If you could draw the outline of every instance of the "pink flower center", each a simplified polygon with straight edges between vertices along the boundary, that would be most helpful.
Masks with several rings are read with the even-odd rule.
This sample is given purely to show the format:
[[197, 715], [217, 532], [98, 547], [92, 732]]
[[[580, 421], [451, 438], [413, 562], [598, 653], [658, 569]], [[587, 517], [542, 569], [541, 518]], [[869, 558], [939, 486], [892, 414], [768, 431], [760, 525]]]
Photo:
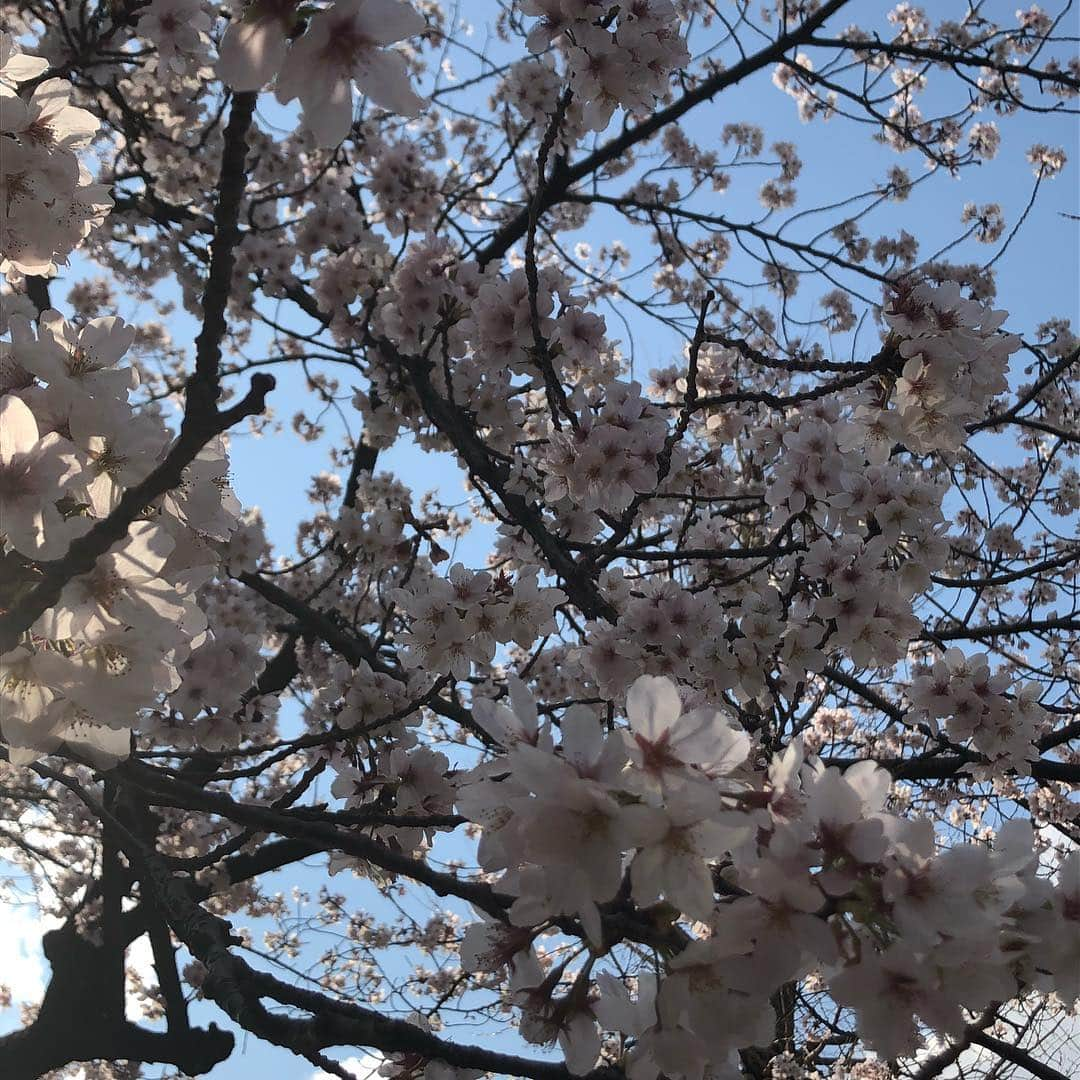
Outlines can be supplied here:
[[642, 766], [645, 771], [657, 776], [667, 768], [677, 767], [680, 763], [679, 759], [673, 755], [669, 747], [670, 731], [665, 731], [655, 741], [651, 741], [640, 735], [635, 734], [634, 739], [641, 751], [643, 760]]
[[58, 142], [56, 131], [46, 118], [40, 117], [29, 125], [22, 134], [30, 141], [45, 149], [53, 149]]
[[357, 54], [373, 46], [374, 42], [359, 30], [353, 18], [342, 18], [330, 23], [328, 41], [321, 54], [321, 58], [341, 68], [350, 68]]

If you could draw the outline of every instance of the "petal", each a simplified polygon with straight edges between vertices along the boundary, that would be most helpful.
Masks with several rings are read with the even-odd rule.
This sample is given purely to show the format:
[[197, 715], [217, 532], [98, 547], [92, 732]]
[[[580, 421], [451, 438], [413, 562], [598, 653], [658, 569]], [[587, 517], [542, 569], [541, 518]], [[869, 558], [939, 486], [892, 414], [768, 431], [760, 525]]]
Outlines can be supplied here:
[[269, 18], [251, 22], [239, 22], [230, 26], [221, 43], [216, 71], [221, 79], [237, 91], [253, 91], [262, 89], [277, 75], [285, 61], [287, 50], [287, 41], [281, 22], [277, 19]]
[[578, 912], [582, 925], [589, 943], [599, 952], [603, 949], [603, 930], [599, 911], [595, 902], [584, 902]]
[[25, 53], [10, 53], [0, 66], [0, 76], [7, 82], [21, 83], [35, 78], [49, 68], [49, 61], [43, 58], [29, 55]]
[[64, 80], [60, 79], [49, 79], [36, 87], [30, 100], [31, 107], [35, 107], [43, 114], [50, 114], [58, 112], [67, 105], [71, 95], [71, 85]]
[[668, 678], [645, 675], [638, 678], [628, 690], [626, 711], [633, 731], [650, 741], [654, 741], [677, 721], [681, 713], [682, 706], [675, 684]]
[[369, 50], [355, 65], [355, 76], [358, 88], [376, 104], [392, 112], [409, 117], [417, 116], [426, 102], [413, 91], [404, 57], [397, 53], [380, 50]]
[[92, 723], [79, 721], [58, 732], [66, 744], [80, 756], [86, 759], [98, 770], [109, 769], [119, 761], [128, 757], [131, 749], [131, 730], [126, 728], [115, 729]]
[[111, 553], [115, 568], [122, 578], [130, 582], [144, 581], [157, 577], [166, 560], [175, 547], [175, 541], [166, 530], [152, 522], [134, 522], [129, 531], [127, 541], [122, 548]]
[[315, 15], [307, 32], [290, 46], [278, 76], [276, 95], [279, 101], [283, 104], [307, 91], [311, 94], [313, 83], [326, 83], [329, 78], [339, 78], [341, 73], [337, 67], [331, 68], [318, 64], [318, 53], [326, 45], [326, 34], [322, 32], [322, 16]]
[[338, 146], [348, 135], [352, 125], [353, 107], [350, 82], [345, 78], [334, 83], [329, 94], [324, 100], [308, 101], [301, 92], [301, 99], [304, 105], [304, 124], [311, 132], [319, 146], [323, 148], [332, 148]]
[[28, 110], [25, 102], [6, 87], [0, 85], [0, 132], [17, 133], [26, 128], [28, 121]]
[[870, 814], [881, 810], [888, 795], [891, 784], [891, 774], [870, 760], [859, 762], [845, 770], [843, 777], [846, 782], [857, 791], [862, 801], [864, 810]]
[[750, 751], [751, 741], [747, 733], [730, 726], [722, 714], [713, 712], [707, 725], [700, 726], [686, 737], [676, 739], [679, 756], [684, 760], [701, 765], [710, 775], [722, 775], [732, 772], [746, 759]]
[[562, 734], [562, 749], [567, 760], [572, 763], [579, 772], [588, 772], [600, 757], [604, 742], [604, 735], [600, 722], [588, 708], [581, 706], [570, 709], [563, 718], [561, 726]]
[[661, 873], [662, 863], [662, 853], [660, 848], [654, 846], [638, 852], [631, 863], [630, 872], [633, 899], [639, 906], [648, 906], [658, 898], [662, 889]]
[[538, 715], [536, 705], [531, 694], [523, 681], [515, 676], [509, 676], [507, 682], [512, 710], [520, 723], [523, 730], [530, 737], [535, 736], [538, 730]]
[[[354, 25], [369, 40], [379, 45], [387, 45], [422, 33], [426, 28], [426, 21], [415, 9], [399, 0], [366, 0], [354, 15]], [[339, 3], [338, 8], [345, 6]]]
[[668, 833], [670, 825], [669, 817], [661, 808], [639, 803], [632, 803], [621, 808], [619, 818], [623, 834], [624, 846], [642, 848], [660, 843]]
[[498, 744], [505, 747], [515, 741], [514, 734], [517, 727], [515, 715], [503, 705], [483, 698], [478, 698], [472, 704], [472, 715], [475, 722]]
[[664, 892], [668, 901], [689, 916], [703, 921], [708, 920], [715, 910], [715, 897], [711, 873], [704, 861], [691, 855], [671, 860], [669, 873], [664, 878]]
[[558, 1042], [564, 1054], [567, 1069], [573, 1076], [583, 1076], [591, 1070], [599, 1057], [601, 1046], [600, 1033], [590, 1015], [579, 1011], [558, 1034]]
[[29, 408], [21, 399], [12, 395], [5, 395], [0, 401], [0, 463], [8, 464], [15, 455], [28, 453], [36, 445], [39, 436], [36, 422]]

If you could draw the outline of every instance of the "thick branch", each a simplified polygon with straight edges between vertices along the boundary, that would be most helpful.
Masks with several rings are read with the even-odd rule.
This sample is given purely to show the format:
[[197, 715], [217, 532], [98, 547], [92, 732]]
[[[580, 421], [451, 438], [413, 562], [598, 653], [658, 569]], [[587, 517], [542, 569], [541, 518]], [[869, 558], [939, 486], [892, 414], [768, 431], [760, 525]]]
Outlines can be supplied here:
[[247, 135], [251, 125], [257, 93], [247, 92], [234, 95], [230, 117], [224, 133], [224, 144], [214, 219], [214, 230], [210, 268], [202, 296], [203, 324], [196, 341], [195, 374], [187, 385], [187, 415], [185, 425], [200, 416], [213, 415], [220, 392], [219, 368], [222, 342], [226, 329], [225, 313], [231, 289], [236, 247], [240, 237], [238, 225], [240, 206], [246, 186], [245, 162], [248, 148]]
[[142, 1028], [115, 1014], [111, 1007], [114, 988], [111, 984], [114, 967], [105, 955], [105, 946], [95, 946], [83, 938], [69, 925], [43, 936], [43, 950], [52, 967], [52, 977], [35, 1021], [27, 1027], [0, 1037], [0, 1074], [7, 1080], [31, 1080], [71, 1062], [97, 1060], [165, 1063], [176, 1065], [188, 1075], [204, 1074], [231, 1054], [233, 1035], [214, 1027], [153, 1032]]
[[992, 1051], [1002, 1058], [1021, 1067], [1040, 1080], [1069, 1080], [1065, 1074], [1036, 1059], [1027, 1051], [983, 1032], [979, 1031], [972, 1034], [972, 1042]]

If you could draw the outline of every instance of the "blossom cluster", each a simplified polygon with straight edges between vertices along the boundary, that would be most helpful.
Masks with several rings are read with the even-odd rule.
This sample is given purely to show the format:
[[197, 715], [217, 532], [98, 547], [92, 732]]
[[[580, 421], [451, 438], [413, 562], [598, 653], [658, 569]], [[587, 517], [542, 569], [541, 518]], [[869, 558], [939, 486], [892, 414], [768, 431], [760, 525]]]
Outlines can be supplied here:
[[208, 57], [212, 20], [200, 0], [152, 0], [139, 15], [138, 34], [155, 46], [157, 53], [157, 77], [163, 81], [189, 72], [196, 73], [203, 68]]
[[498, 86], [492, 98], [492, 105], [509, 105], [522, 124], [535, 125], [537, 130], [545, 130], [562, 104], [563, 116], [558, 135], [559, 141], [568, 147], [574, 145], [586, 131], [583, 103], [574, 96], [567, 101], [564, 95], [564, 81], [551, 52], [546, 52], [540, 55], [517, 61], [510, 66]]
[[526, 38], [527, 48], [538, 54], [556, 42], [565, 50], [571, 88], [582, 107], [585, 126], [597, 131], [605, 129], [618, 106], [634, 111], [649, 112], [657, 99], [667, 96], [670, 74], [689, 62], [689, 54], [681, 34], [676, 6], [668, 0], [645, 0], [618, 7], [616, 19], [608, 19], [609, 6], [592, 0], [523, 0], [522, 13], [540, 17]]
[[272, 83], [282, 105], [300, 99], [303, 126], [321, 147], [335, 147], [349, 134], [353, 119], [353, 82], [375, 105], [410, 118], [418, 115], [422, 101], [412, 88], [406, 55], [386, 47], [424, 33], [426, 20], [405, 0], [340, 0], [318, 7], [302, 5], [296, 0], [232, 0], [221, 13], [229, 18], [215, 62], [211, 52], [214, 20], [199, 0], [153, 0], [139, 14], [137, 32], [156, 52], [158, 78], [168, 84], [191, 78], [206, 78], [212, 71], [235, 92], [259, 92]]
[[[955, 287], [926, 285], [901, 289], [906, 317], [897, 306], [885, 308], [891, 332], [878, 359], [883, 374], [869, 386], [812, 398], [796, 409], [755, 417], [744, 405], [704, 407], [687, 425], [704, 450], [731, 445], [764, 472], [764, 502], [772, 511], [773, 580], [745, 582], [720, 605], [711, 591], [688, 590], [674, 581], [650, 580], [634, 585], [615, 568], [600, 575], [600, 590], [619, 612], [618, 622], [597, 619], [586, 626], [585, 641], [565, 657], [578, 678], [608, 697], [641, 671], [672, 676], [716, 694], [731, 690], [740, 702], [766, 701], [777, 686], [790, 692], [821, 674], [832, 656], [845, 655], [859, 667], [889, 667], [903, 660], [921, 625], [914, 604], [948, 558], [947, 526], [942, 506], [947, 488], [939, 476], [911, 471], [895, 451], [929, 431], [925, 414], [881, 407], [882, 389], [899, 363], [931, 365], [944, 381], [942, 395], [963, 418], [983, 415], [1016, 339], [996, 332], [1002, 317], [985, 305], [960, 299]], [[415, 247], [398, 272], [380, 315], [390, 336], [416, 348], [441, 316], [447, 354], [461, 358], [448, 372], [452, 396], [468, 400], [494, 443], [520, 437], [521, 407], [509, 394], [509, 369], [532, 379], [520, 390], [523, 405], [533, 405], [528, 429], [540, 436], [516, 460], [523, 491], [540, 492], [574, 538], [589, 537], [654, 491], [707, 482], [714, 476], [689, 469], [691, 443], [681, 440], [671, 418], [643, 397], [640, 385], [606, 377], [601, 360], [608, 351], [602, 319], [574, 305], [564, 278], [549, 267], [540, 275], [533, 322], [525, 274], [478, 276], [470, 263], [447, 274], [448, 247], [426, 243]], [[485, 634], [474, 640], [463, 610], [446, 625], [421, 624], [425, 667], [456, 674], [492, 658], [494, 641]], [[992, 704], [1004, 742], [994, 748], [984, 726], [975, 746], [1003, 767], [1020, 766], [1031, 753], [1032, 724], [1011, 725], [1015, 711], [1004, 683]], [[712, 552], [710, 570], [714, 582], [738, 572], [724, 563], [723, 551], [741, 545], [719, 517], [689, 520], [682, 535], [687, 548]], [[696, 389], [701, 399], [728, 391], [739, 376], [740, 352], [709, 343], [697, 354]], [[546, 340], [556, 378], [577, 380], [562, 409], [551, 404], [532, 344], [536, 328]], [[686, 379], [671, 367], [653, 374], [659, 390], [676, 406], [686, 393]], [[531, 552], [503, 528], [500, 553], [528, 564]], [[369, 426], [378, 422], [367, 397], [357, 395]], [[389, 378], [384, 397], [396, 400]]]
[[888, 453], [892, 439], [918, 452], [959, 449], [965, 438], [964, 424], [982, 418], [994, 397], [1007, 389], [1006, 374], [1009, 356], [1020, 348], [1019, 336], [997, 333], [1007, 314], [963, 297], [956, 282], [935, 287], [926, 283], [901, 288], [884, 310], [885, 321], [900, 338], [897, 351], [904, 360], [901, 376], [896, 380], [892, 408], [866, 403], [856, 411], [856, 421], [872, 432], [879, 457]]
[[22, 52], [12, 35], [0, 30], [0, 272], [13, 281], [21, 275], [50, 275], [103, 219], [112, 203], [104, 185], [96, 184], [76, 152], [88, 146], [100, 126], [94, 114], [70, 104], [71, 86], [60, 78], [44, 78], [50, 66], [47, 59]]
[[[228, 463], [221, 439], [210, 442], [188, 468], [182, 486], [153, 501], [132, 525], [124, 539], [99, 558], [91, 572], [73, 577], [16, 648], [0, 657], [0, 725], [5, 743], [31, 759], [66, 742], [105, 756], [126, 756], [130, 730], [155, 723], [146, 713], [181, 686], [181, 672], [224, 648], [211, 634], [197, 595], [220, 566], [223, 546], [237, 523], [238, 505], [226, 482]], [[11, 317], [11, 343], [0, 343], [0, 533], [2, 537], [5, 597], [9, 603], [35, 584], [39, 564], [62, 557], [70, 544], [115, 510], [124, 492], [145, 479], [163, 458], [173, 439], [159, 411], [132, 408], [127, 395], [137, 382], [136, 369], [120, 363], [136, 332], [117, 317], [97, 318], [78, 326], [51, 309], [43, 313], [37, 326], [21, 316]], [[202, 688], [206, 691], [234, 673], [235, 648]]]
[[418, 578], [393, 593], [393, 599], [409, 617], [409, 629], [397, 639], [403, 647], [402, 662], [408, 667], [434, 672], [447, 670], [458, 679], [468, 678], [474, 663], [489, 664], [494, 658], [497, 645], [514, 641], [526, 647], [539, 637], [554, 630], [553, 609], [567, 598], [560, 589], [541, 585], [537, 566], [520, 571], [511, 582], [504, 574], [494, 578], [486, 572], [473, 573], [456, 563], [445, 577]]
[[[903, 657], [907, 642], [919, 625], [912, 612], [912, 598], [927, 584], [929, 572], [944, 560], [942, 487], [892, 463], [870, 465], [861, 446], [847, 446], [852, 430], [843, 423], [840, 402], [820, 401], [784, 419], [770, 420], [736, 442], [771, 469], [765, 500], [773, 509], [778, 530], [805, 536], [806, 552], [791, 569], [796, 601], [785, 606], [775, 587], [749, 588], [722, 611], [704, 594], [693, 595], [669, 582], [649, 583], [635, 590], [609, 576], [606, 586], [624, 614], [617, 626], [592, 626], [586, 655], [588, 666], [602, 690], [612, 691], [631, 669], [670, 673], [718, 692], [732, 687], [746, 701], [766, 692], [765, 674], [777, 658], [786, 683], [793, 685], [824, 664], [824, 648], [844, 650], [857, 664], [892, 664]], [[737, 547], [734, 536], [720, 525], [704, 522], [687, 530], [686, 543], [694, 548], [716, 551], [717, 571], [722, 573], [724, 548]], [[865, 536], [865, 522], [873, 522], [873, 534]]]
[[[303, 121], [320, 146], [334, 147], [348, 135], [353, 117], [352, 82], [377, 105], [405, 116], [416, 116], [422, 103], [411, 87], [405, 56], [385, 47], [422, 33], [426, 22], [411, 5], [400, 0], [339, 0], [309, 15], [292, 0], [255, 0], [240, 10], [223, 38], [216, 71], [223, 81], [237, 91], [258, 91], [276, 79], [276, 95], [283, 104], [298, 98], [303, 110]], [[305, 32], [297, 37], [294, 31], [303, 23]]]
[[[1012, 110], [1052, 112], [1080, 72], [1053, 59], [1058, 22], [1032, 6], [1008, 29], [979, 18], [937, 25], [914, 3], [888, 4], [877, 25], [838, 31], [832, 5], [771, 0], [753, 22], [673, 0], [523, 0], [494, 6], [489, 38], [437, 0], [152, 0], [83, 6], [25, 0], [0, 36], [0, 240], [9, 290], [0, 299], [0, 622], [58, 590], [0, 661], [0, 816], [49, 824], [2, 847], [44, 896], [83, 897], [70, 924], [106, 958], [101, 851], [129, 839], [94, 810], [144, 802], [161, 828], [138, 830], [191, 903], [239, 922], [208, 956], [169, 904], [166, 921], [195, 957], [188, 979], [206, 1001], [246, 994], [241, 1027], [320, 1060], [325, 1014], [382, 1055], [384, 1077], [473, 1080], [509, 1063], [455, 1038], [470, 1023], [561, 1048], [571, 1070], [670, 1080], [885, 1080], [928, 1032], [969, 1045], [976, 1017], [1032, 1005], [1046, 1016], [1080, 998], [1080, 855], [1062, 854], [1076, 816], [1074, 705], [1075, 545], [1054, 521], [1079, 508], [1075, 334], [1056, 318], [1028, 337], [1023, 375], [992, 298], [1018, 228], [1004, 199], [964, 205], [956, 244], [878, 227], [882, 210], [1000, 152]], [[301, 505], [293, 552], [274, 554], [257, 511], [242, 515], [228, 485], [225, 441], [213, 439], [168, 494], [125, 499], [177, 446], [166, 408], [191, 372], [179, 304], [199, 324], [197, 368], [227, 395], [247, 370], [291, 371], [251, 434], [287, 427], [324, 461], [305, 486], [270, 458], [275, 534], [286, 500]], [[770, 65], [804, 120], [864, 121], [881, 144], [925, 155], [929, 169], [879, 168], [857, 189], [853, 157], [827, 207], [801, 207], [802, 149], [752, 122]], [[262, 920], [269, 957], [315, 973], [301, 993], [282, 972], [226, 970], [245, 916]], [[87, 254], [108, 276], [70, 282], [65, 320], [52, 272], [88, 234]], [[444, 470], [415, 469], [426, 495], [384, 470], [414, 467], [416, 449], [455, 462], [466, 493], [448, 497]], [[296, 858], [365, 880], [277, 891]], [[156, 880], [133, 845], [119, 904], [152, 904]], [[1026, 454], [992, 464], [971, 437], [1009, 425]], [[1042, 143], [1028, 151], [1036, 188], [1066, 167], [1063, 152]], [[160, 989], [138, 982], [146, 1017], [174, 1022]], [[117, 208], [90, 234], [110, 201], [82, 166], [95, 149]], [[988, 262], [945, 261], [976, 242], [1002, 245]], [[79, 538], [115, 543], [80, 575]], [[147, 1045], [198, 1051], [195, 1027]], [[138, 329], [111, 317], [128, 298], [140, 306]], [[767, 214], [740, 224], [740, 206], [754, 191]], [[688, 115], [723, 92], [714, 125]], [[521, 1075], [561, 1069], [530, 1051]], [[171, 952], [153, 949], [162, 988]], [[958, 100], [934, 81], [953, 68]]]
[[[530, 423], [523, 405], [547, 395], [552, 382], [575, 381], [581, 392], [565, 406], [583, 413], [593, 406], [601, 409], [609, 382], [611, 401], [604, 426], [617, 423], [618, 402], [639, 392], [613, 379], [619, 355], [605, 336], [605, 319], [585, 309], [583, 299], [574, 295], [568, 275], [553, 265], [538, 268], [534, 312], [527, 275], [522, 268], [503, 274], [496, 266], [483, 270], [474, 262], [462, 262], [454, 246], [441, 237], [413, 245], [375, 298], [378, 328], [394, 343], [409, 351], [430, 349], [435, 341], [455, 363], [438, 374], [440, 386], [453, 399], [467, 402], [492, 445], [508, 449], [521, 438], [523, 426]], [[376, 385], [385, 401], [398, 403], [398, 412], [408, 414], [410, 403], [399, 395], [392, 370], [375, 372]], [[514, 384], [515, 375], [525, 376], [528, 382]], [[378, 418], [365, 412], [365, 417], [378, 425]]]
[[604, 388], [603, 400], [597, 411], [581, 409], [581, 422], [571, 430], [552, 432], [540, 467], [545, 473], [545, 498], [551, 503], [566, 502], [583, 511], [606, 511], [617, 514], [627, 509], [638, 492], [647, 492], [655, 488], [659, 480], [658, 465], [668, 434], [667, 421], [642, 398], [640, 384], [613, 381]]
[[797, 103], [800, 120], [807, 123], [819, 116], [826, 120], [830, 119], [836, 107], [837, 95], [833, 90], [822, 96], [814, 92], [813, 83], [806, 78], [814, 72], [813, 60], [806, 54], [801, 52], [796, 55], [794, 65], [780, 64], [774, 69], [773, 80], [775, 86], [787, 94]]
[[[407, 738], [396, 737], [392, 744], [382, 739], [373, 747], [371, 763], [363, 769], [342, 757], [332, 760], [336, 774], [330, 793], [342, 800], [346, 809], [366, 811], [376, 817], [381, 814], [390, 818], [436, 819], [441, 815], [449, 815], [453, 808], [455, 787], [448, 777], [449, 760], [446, 756], [425, 746], [410, 746]], [[439, 829], [436, 825], [405, 825], [388, 823], [372, 825], [371, 835], [407, 852], [421, 854], [429, 850]], [[353, 860], [342, 858], [331, 862], [331, 872], [353, 865]]]
[[367, 230], [349, 244], [348, 248], [340, 253], [327, 255], [319, 265], [313, 288], [313, 292], [320, 309], [332, 317], [331, 327], [339, 339], [348, 341], [350, 317], [349, 308], [357, 299], [370, 299], [377, 286], [381, 285], [390, 264], [390, 254], [385, 242], [379, 235]]
[[919, 713], [934, 721], [944, 718], [946, 732], [953, 741], [966, 743], [969, 739], [974, 748], [992, 763], [1002, 759], [1023, 771], [1025, 762], [1033, 753], [1032, 745], [1040, 724], [1045, 720], [1045, 713], [1038, 703], [1038, 687], [1030, 683], [1012, 694], [1009, 676], [991, 674], [987, 654], [966, 655], [961, 649], [948, 649], [932, 666], [929, 671], [913, 680], [908, 696]]
[[[437, 833], [446, 829], [435, 821], [426, 826], [418, 821], [451, 814], [455, 789], [447, 756], [420, 742], [414, 717], [403, 721], [411, 703], [430, 690], [432, 679], [423, 671], [390, 674], [361, 659], [355, 666], [336, 659], [327, 664], [314, 651], [300, 650], [300, 664], [310, 684], [316, 688], [309, 718], [315, 727], [329, 717], [351, 742], [329, 754], [329, 763], [335, 774], [330, 793], [343, 802], [344, 808], [371, 816], [370, 835], [397, 848], [418, 855], [429, 851]], [[333, 874], [348, 868], [356, 869], [356, 860], [344, 855], [331, 856], [330, 869]], [[419, 823], [404, 823], [411, 817]]]
[[[503, 750], [460, 780], [456, 806], [483, 829], [478, 854], [481, 867], [500, 874], [498, 888], [514, 896], [509, 926], [486, 920], [467, 929], [461, 962], [473, 971], [509, 970], [513, 999], [522, 1011], [521, 1033], [537, 1042], [559, 1041], [572, 1073], [583, 1075], [598, 1061], [601, 1028], [629, 1039], [625, 1067], [636, 1080], [738, 1075], [738, 1048], [770, 1043], [776, 1022], [769, 998], [783, 984], [818, 972], [835, 1002], [858, 1013], [861, 1035], [886, 1059], [915, 1052], [920, 1025], [958, 1038], [966, 1027], [965, 1014], [1014, 995], [1017, 983], [1077, 995], [1080, 852], [1067, 857], [1053, 886], [1038, 874], [1029, 821], [1003, 826], [994, 849], [979, 843], [939, 849], [930, 819], [899, 817], [885, 809], [892, 777], [868, 760], [843, 770], [804, 758], [798, 741], [769, 759], [732, 718], [708, 706], [684, 712], [677, 687], [667, 678], [641, 676], [626, 697], [626, 726], [607, 731], [588, 707], [573, 706], [558, 721], [559, 743], [522, 688], [511, 683], [512, 706], [485, 704], [474, 716]], [[608, 949], [612, 933], [629, 934], [617, 901], [628, 880], [629, 895], [650, 918], [651, 933], [669, 936], [661, 971], [637, 976], [635, 996], [613, 971], [594, 975], [599, 995], [586, 992], [592, 963], [562, 998], [532, 952], [535, 938], [550, 930], [583, 934], [597, 958]]]

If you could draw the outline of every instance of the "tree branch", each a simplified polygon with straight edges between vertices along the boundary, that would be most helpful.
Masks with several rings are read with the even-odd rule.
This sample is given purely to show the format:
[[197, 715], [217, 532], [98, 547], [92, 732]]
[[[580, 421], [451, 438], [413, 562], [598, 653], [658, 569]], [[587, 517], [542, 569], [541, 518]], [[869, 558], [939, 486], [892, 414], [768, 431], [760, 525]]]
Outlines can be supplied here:
[[[535, 212], [540, 213], [558, 204], [573, 185], [671, 124], [697, 105], [710, 100], [722, 91], [782, 58], [786, 52], [803, 44], [813, 33], [846, 4], [847, 0], [830, 0], [796, 28], [783, 35], [770, 45], [730, 68], [716, 73], [668, 107], [657, 111], [646, 120], [627, 130], [578, 162], [552, 177]], [[502, 256], [527, 233], [533, 208], [529, 205], [497, 231], [476, 257], [481, 267]]]

